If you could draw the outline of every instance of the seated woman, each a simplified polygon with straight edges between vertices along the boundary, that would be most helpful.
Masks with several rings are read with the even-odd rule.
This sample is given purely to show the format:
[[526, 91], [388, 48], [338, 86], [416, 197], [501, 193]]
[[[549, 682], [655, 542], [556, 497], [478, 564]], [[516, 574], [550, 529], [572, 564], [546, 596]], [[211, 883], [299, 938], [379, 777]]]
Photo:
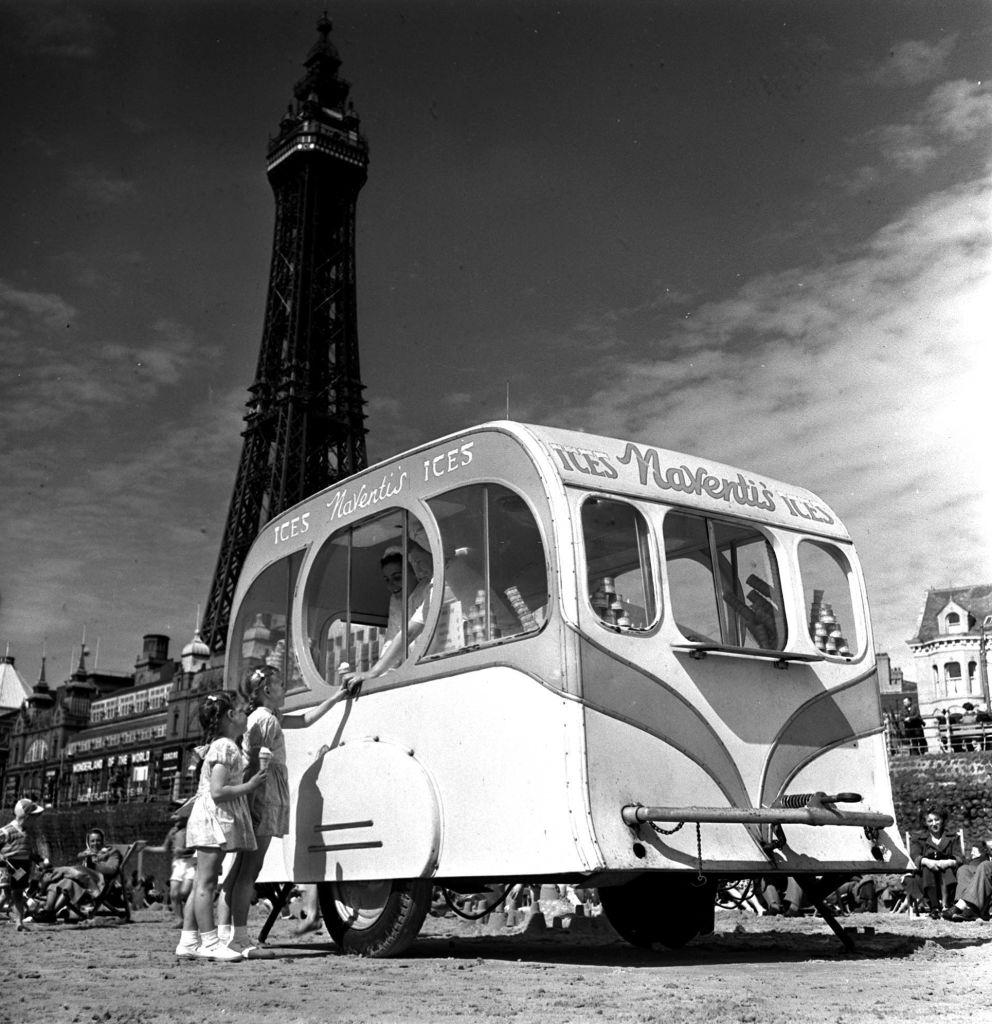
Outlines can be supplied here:
[[86, 835], [86, 849], [79, 854], [79, 864], [55, 867], [46, 878], [47, 888], [45, 907], [34, 919], [44, 921], [55, 921], [61, 916], [66, 917], [70, 914], [83, 917], [84, 909], [97, 898], [103, 889], [105, 878], [118, 874], [121, 864], [121, 855], [119, 851], [106, 845], [104, 834], [100, 828], [93, 828]]
[[956, 899], [954, 905], [943, 911], [942, 916], [946, 921], [963, 922], [989, 919], [992, 900], [992, 839], [985, 839], [978, 848], [973, 849], [973, 856], [958, 869]]
[[[957, 834], [946, 834], [947, 811], [937, 808], [932, 808], [926, 812], [926, 833], [911, 838], [910, 856], [914, 866], [914, 879], [927, 902], [930, 916], [938, 919], [943, 909], [953, 904], [957, 871], [964, 859], [959, 847]], [[907, 884], [908, 891], [912, 888]]]

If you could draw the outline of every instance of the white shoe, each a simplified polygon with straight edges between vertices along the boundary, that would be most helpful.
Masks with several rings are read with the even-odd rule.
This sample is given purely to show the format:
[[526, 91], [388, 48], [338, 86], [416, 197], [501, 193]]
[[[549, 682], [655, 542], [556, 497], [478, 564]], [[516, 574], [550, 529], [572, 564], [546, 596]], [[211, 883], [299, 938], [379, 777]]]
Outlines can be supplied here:
[[199, 944], [191, 945], [181, 943], [176, 947], [175, 954], [178, 959], [193, 959], [198, 956]]
[[194, 952], [193, 957], [222, 962], [240, 962], [243, 958], [241, 953], [232, 949], [218, 941], [209, 946], [201, 944]]
[[232, 939], [227, 948], [237, 952], [239, 956], [247, 960], [262, 959], [274, 959], [274, 955], [271, 951], [264, 948], [255, 943], [239, 943]]

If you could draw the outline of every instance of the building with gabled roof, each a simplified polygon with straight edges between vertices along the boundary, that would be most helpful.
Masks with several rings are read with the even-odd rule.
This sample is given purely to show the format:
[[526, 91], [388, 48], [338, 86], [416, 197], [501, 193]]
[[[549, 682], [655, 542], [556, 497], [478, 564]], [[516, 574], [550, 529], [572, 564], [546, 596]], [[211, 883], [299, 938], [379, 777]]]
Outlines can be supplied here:
[[31, 693], [31, 688], [24, 681], [15, 667], [15, 658], [8, 653], [0, 658], [0, 715], [19, 710], [23, 702]]
[[989, 709], [989, 688], [987, 648], [992, 631], [992, 583], [965, 587], [933, 588], [928, 591], [916, 635], [907, 641], [917, 666], [918, 696], [921, 715], [933, 714], [940, 710], [960, 711], [966, 702]]
[[21, 707], [31, 693], [31, 689], [16, 670], [14, 657], [10, 655], [9, 650], [0, 661], [0, 783], [4, 779], [10, 752], [10, 738]]

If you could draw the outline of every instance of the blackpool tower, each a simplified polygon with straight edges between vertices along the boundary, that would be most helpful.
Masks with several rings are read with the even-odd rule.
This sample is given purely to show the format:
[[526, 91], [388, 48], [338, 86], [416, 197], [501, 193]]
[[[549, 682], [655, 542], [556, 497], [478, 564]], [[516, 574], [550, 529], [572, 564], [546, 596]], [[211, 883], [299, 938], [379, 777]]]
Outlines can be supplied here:
[[340, 59], [329, 37], [332, 26], [326, 15], [317, 23], [318, 39], [305, 59], [305, 74], [294, 87], [294, 98], [267, 149], [267, 173], [275, 198], [275, 227], [263, 332], [255, 379], [250, 387], [245, 418], [244, 443], [221, 546], [200, 633], [212, 653], [224, 652], [234, 591], [246, 554], [263, 524], [307, 496], [366, 466], [365, 423], [358, 349], [355, 259], [355, 213], [358, 194], [367, 177], [368, 149], [348, 96], [350, 84], [339, 76]]

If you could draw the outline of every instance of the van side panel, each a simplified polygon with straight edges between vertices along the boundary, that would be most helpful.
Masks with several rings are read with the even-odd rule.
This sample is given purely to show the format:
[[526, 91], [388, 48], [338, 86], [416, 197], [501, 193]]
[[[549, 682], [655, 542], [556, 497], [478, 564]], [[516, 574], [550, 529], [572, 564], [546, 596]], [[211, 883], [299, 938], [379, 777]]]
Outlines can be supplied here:
[[[809, 665], [791, 665], [784, 673], [769, 662], [711, 657], [698, 661], [657, 648], [641, 660], [651, 671], [622, 661], [584, 638], [580, 640], [590, 796], [595, 831], [609, 870], [684, 867], [697, 856], [695, 825], [690, 824], [665, 836], [648, 824], [632, 830], [620, 820], [623, 805], [740, 807], [771, 806], [782, 794], [855, 791], [865, 798], [857, 809], [891, 812], [891, 797], [878, 712], [876, 674], [870, 669], [852, 681], [840, 680], [845, 666], [835, 666], [836, 687]], [[802, 870], [879, 869], [862, 829], [788, 826], [783, 866], [804, 857]], [[746, 872], [768, 867], [757, 827], [705, 823], [699, 828], [703, 857], [710, 869]], [[894, 827], [890, 838], [893, 851], [899, 844]], [[669, 832], [678, 822], [659, 826]]]
[[292, 797], [290, 834], [266, 861], [264, 878], [302, 881], [475, 876], [502, 877], [587, 872], [594, 867], [583, 801], [569, 784], [575, 761], [581, 761], [582, 709], [579, 703], [506, 666], [465, 672], [359, 698], [307, 728], [286, 731]]

